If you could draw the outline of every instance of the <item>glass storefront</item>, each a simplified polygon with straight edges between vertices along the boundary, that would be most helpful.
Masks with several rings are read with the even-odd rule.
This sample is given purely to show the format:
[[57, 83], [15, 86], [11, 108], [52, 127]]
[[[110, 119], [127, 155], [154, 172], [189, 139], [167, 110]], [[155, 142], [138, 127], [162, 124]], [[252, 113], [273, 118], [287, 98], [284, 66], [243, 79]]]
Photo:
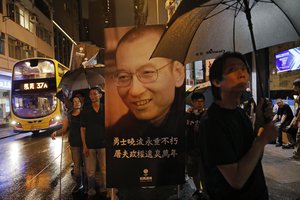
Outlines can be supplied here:
[[0, 125], [6, 124], [9, 123], [10, 117], [10, 108], [11, 110], [9, 99], [10, 99], [11, 83], [11, 77], [2, 75], [0, 75]]

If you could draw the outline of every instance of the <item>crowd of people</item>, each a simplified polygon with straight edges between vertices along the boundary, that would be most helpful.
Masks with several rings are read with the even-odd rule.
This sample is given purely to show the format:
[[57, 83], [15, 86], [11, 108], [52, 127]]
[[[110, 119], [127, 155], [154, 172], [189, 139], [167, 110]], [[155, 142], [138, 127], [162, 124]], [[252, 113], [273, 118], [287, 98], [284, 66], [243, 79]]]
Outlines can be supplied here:
[[[300, 156], [300, 108], [294, 115], [289, 105], [285, 104], [282, 99], [277, 99], [278, 110], [273, 114], [273, 105], [265, 99], [260, 99], [256, 105], [248, 89], [250, 70], [244, 56], [237, 52], [227, 52], [216, 58], [210, 69], [209, 76], [214, 101], [209, 108], [205, 108], [205, 96], [201, 93], [193, 91], [191, 97], [192, 108], [187, 110], [185, 117], [180, 114], [183, 110], [183, 100], [180, 95], [184, 93], [184, 67], [180, 62], [164, 58], [149, 59], [163, 31], [162, 26], [153, 26], [146, 28], [134, 28], [120, 40], [116, 54], [117, 71], [114, 76], [114, 80], [119, 96], [128, 108], [128, 113], [121, 117], [113, 126], [108, 128], [108, 132], [112, 134], [121, 134], [125, 137], [133, 131], [140, 136], [149, 134], [185, 132], [186, 146], [185, 150], [186, 156], [185, 164], [187, 175], [193, 179], [196, 189], [191, 198], [196, 199], [268, 199], [268, 191], [262, 166], [262, 159], [265, 146], [276, 140], [276, 147], [289, 148], [297, 148], [291, 158], [299, 160]], [[72, 103], [71, 109], [64, 116], [62, 132], [68, 133], [72, 158], [74, 165], [74, 179], [76, 184], [72, 191], [76, 193], [84, 188], [89, 197], [95, 196], [98, 188], [100, 194], [109, 196], [106, 186], [106, 142], [104, 119], [104, 106], [100, 100], [103, 96], [102, 88], [94, 87], [89, 90], [88, 97], [76, 95], [71, 99]], [[293, 84], [296, 91], [300, 94], [300, 79], [296, 79]], [[287, 132], [288, 144], [283, 144], [282, 133]], [[90, 104], [83, 106], [85, 99], [89, 98]], [[181, 126], [181, 122], [186, 123], [185, 130]], [[126, 178], [126, 174], [116, 171]], [[51, 137], [55, 139], [55, 132]], [[136, 162], [136, 167], [141, 163]]]

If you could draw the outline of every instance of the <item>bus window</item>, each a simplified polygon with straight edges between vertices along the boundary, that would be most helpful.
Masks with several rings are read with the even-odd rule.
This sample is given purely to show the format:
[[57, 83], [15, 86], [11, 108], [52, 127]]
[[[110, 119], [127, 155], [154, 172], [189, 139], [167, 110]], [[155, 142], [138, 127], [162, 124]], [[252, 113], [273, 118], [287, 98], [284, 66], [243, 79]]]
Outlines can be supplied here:
[[41, 60], [36, 60], [37, 65], [33, 65], [33, 63], [31, 62], [25, 61], [17, 63], [14, 68], [13, 80], [24, 80], [33, 79], [50, 78], [54, 78], [55, 76], [55, 69], [53, 61], [45, 60], [39, 59]]
[[46, 116], [54, 112], [57, 106], [57, 100], [55, 96], [55, 92], [51, 93], [47, 92], [42, 92], [40, 93], [27, 94], [17, 95], [13, 95], [12, 102], [13, 107], [12, 108], [14, 112], [18, 117], [27, 118], [37, 118]]

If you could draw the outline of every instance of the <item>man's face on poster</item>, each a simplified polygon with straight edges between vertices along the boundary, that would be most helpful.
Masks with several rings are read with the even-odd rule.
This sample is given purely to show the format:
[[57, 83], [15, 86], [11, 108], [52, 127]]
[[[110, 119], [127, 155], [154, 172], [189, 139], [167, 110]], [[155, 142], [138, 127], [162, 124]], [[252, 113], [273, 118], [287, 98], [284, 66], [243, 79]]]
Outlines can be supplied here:
[[170, 109], [175, 97], [175, 88], [180, 86], [184, 83], [178, 83], [178, 75], [174, 70], [174, 62], [169, 59], [163, 58], [157, 58], [149, 59], [161, 35], [151, 33], [137, 40], [123, 43], [118, 48], [116, 56], [117, 70], [118, 71], [117, 76], [121, 83], [124, 79], [124, 83], [117, 85], [118, 92], [123, 101], [136, 118], [140, 120], [148, 120], [155, 124], [161, 122], [165, 117]]

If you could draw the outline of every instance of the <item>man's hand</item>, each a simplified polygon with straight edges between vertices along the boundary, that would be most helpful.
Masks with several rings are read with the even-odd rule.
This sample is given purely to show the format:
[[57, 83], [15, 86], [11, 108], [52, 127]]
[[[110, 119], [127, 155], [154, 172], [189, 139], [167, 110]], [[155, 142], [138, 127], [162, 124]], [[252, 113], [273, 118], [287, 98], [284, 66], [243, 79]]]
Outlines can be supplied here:
[[56, 138], [56, 132], [53, 132], [51, 135], [52, 140], [55, 140]]
[[264, 143], [264, 145], [270, 142], [275, 140], [277, 138], [278, 134], [278, 130], [275, 124], [273, 123], [275, 122], [270, 122], [268, 123], [263, 126], [263, 130], [261, 134], [257, 137], [257, 140], [262, 140], [260, 141]]
[[261, 98], [257, 106], [256, 111], [256, 115], [255, 126], [258, 127], [262, 127], [270, 121], [272, 121], [268, 119], [272, 119], [274, 115], [272, 107], [272, 103], [268, 101], [265, 99]]
[[292, 126], [293, 125], [289, 125], [285, 127], [284, 130], [285, 131], [289, 130]]
[[187, 113], [192, 113], [193, 112], [193, 108], [191, 107], [192, 108], [188, 108]]

